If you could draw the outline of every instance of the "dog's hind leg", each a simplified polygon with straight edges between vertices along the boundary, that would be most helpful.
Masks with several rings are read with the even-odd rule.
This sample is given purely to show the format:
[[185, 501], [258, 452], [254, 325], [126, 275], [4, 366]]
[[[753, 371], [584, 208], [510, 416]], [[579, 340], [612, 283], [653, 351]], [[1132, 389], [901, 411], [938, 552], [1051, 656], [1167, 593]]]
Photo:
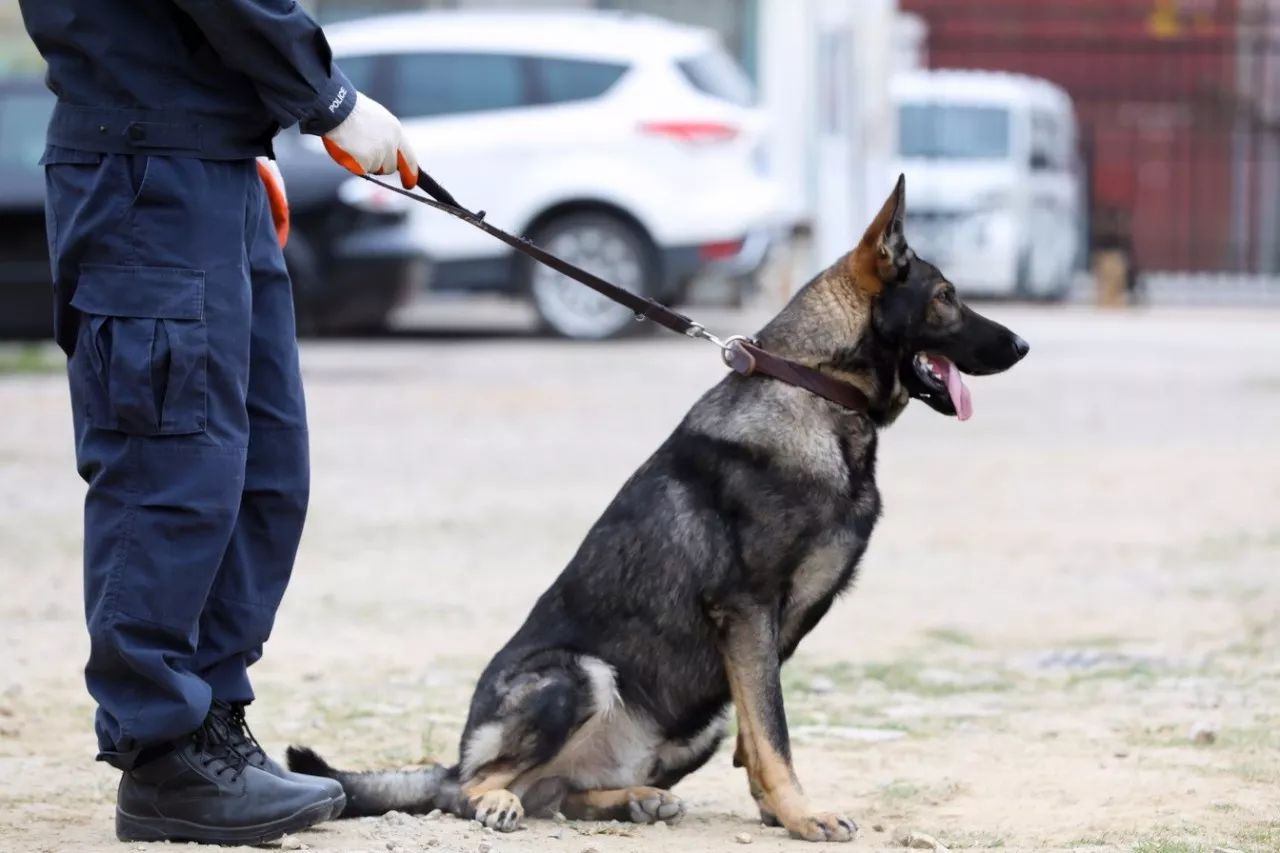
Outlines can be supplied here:
[[673, 823], [681, 819], [685, 813], [685, 807], [681, 799], [670, 792], [658, 788], [638, 786], [622, 789], [573, 792], [566, 795], [561, 808], [562, 812], [568, 819], [602, 821], [615, 820], [646, 824], [662, 821]]
[[505, 788], [519, 775], [517, 771], [494, 769], [478, 776], [462, 788], [466, 814], [489, 828], [503, 832], [513, 832], [519, 825], [524, 815], [523, 806], [518, 796]]
[[472, 817], [493, 829], [508, 832], [517, 828], [524, 815], [524, 808], [519, 796], [510, 789], [517, 780], [553, 760], [577, 725], [581, 700], [579, 680], [563, 669], [556, 668], [518, 674], [505, 685], [494, 712], [486, 720], [468, 729], [463, 738], [461, 772], [461, 796], [451, 811], [459, 816]]
[[746, 768], [753, 795], [757, 795], [763, 811], [774, 816], [793, 836], [810, 841], [852, 841], [857, 829], [853, 821], [838, 815], [812, 812], [801, 789], [792, 766], [781, 685], [777, 619], [764, 608], [751, 603], [745, 603], [738, 607], [718, 614], [721, 651], [731, 694], [737, 713], [740, 734], [736, 760]]

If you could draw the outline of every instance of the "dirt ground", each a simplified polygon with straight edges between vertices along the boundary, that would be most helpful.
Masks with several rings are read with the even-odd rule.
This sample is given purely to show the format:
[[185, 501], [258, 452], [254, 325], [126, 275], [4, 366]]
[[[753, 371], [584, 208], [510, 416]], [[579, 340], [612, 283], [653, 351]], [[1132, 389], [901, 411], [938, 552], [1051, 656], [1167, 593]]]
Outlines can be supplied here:
[[[1193, 852], [1223, 847], [1259, 853], [1280, 848], [1280, 314], [1164, 311], [1121, 314], [989, 306], [1033, 344], [1030, 358], [1007, 376], [972, 381], [977, 417], [962, 425], [915, 405], [882, 439], [880, 477], [886, 507], [855, 591], [831, 613], [784, 672], [798, 773], [816, 806], [845, 811], [862, 825], [854, 850], [894, 850], [897, 831], [926, 832], [953, 850]], [[320, 342], [305, 346], [315, 474], [311, 517], [292, 587], [265, 659], [255, 670], [259, 696], [249, 719], [269, 748], [305, 742], [352, 768], [453, 760], [472, 680], [563, 564], [613, 492], [721, 371], [713, 349], [667, 336], [592, 347], [531, 339], [407, 337], [370, 342]], [[92, 760], [91, 706], [79, 676], [87, 646], [81, 619], [79, 501], [63, 376], [24, 362], [0, 379], [0, 851], [116, 851], [111, 822], [115, 773]], [[532, 822], [519, 833], [498, 837], [459, 820], [399, 816], [329, 824], [294, 840], [316, 851], [733, 851], [746, 833], [755, 849], [799, 851], [806, 845], [758, 824], [744, 778], [725, 750], [679, 787], [690, 816], [676, 827]], [[716, 328], [747, 332], [757, 318], [722, 316]]]

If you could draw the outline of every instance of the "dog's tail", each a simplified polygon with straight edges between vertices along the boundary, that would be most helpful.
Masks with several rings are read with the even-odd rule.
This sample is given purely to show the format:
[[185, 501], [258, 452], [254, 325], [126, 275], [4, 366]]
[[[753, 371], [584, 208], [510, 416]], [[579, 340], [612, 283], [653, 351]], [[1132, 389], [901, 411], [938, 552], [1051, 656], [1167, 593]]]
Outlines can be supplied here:
[[304, 774], [335, 779], [341, 784], [348, 802], [340, 817], [346, 818], [379, 815], [395, 810], [410, 813], [425, 813], [437, 808], [456, 814], [462, 800], [456, 769], [437, 764], [419, 769], [400, 771], [349, 772], [335, 769], [310, 748], [290, 746], [287, 751], [287, 763], [290, 770]]

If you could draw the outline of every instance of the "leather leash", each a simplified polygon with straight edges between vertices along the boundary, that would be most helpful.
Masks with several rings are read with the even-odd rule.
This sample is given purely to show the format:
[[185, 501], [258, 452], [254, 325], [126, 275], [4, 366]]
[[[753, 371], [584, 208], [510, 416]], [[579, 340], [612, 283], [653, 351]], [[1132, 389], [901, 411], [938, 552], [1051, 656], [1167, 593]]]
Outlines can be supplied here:
[[638, 320], [650, 320], [675, 333], [710, 342], [720, 348], [725, 364], [744, 377], [762, 374], [810, 392], [855, 412], [869, 412], [870, 401], [860, 389], [811, 368], [770, 353], [745, 336], [732, 336], [723, 340], [708, 332], [704, 326], [653, 299], [632, 293], [566, 261], [539, 247], [528, 239], [515, 236], [486, 222], [486, 211], [473, 212], [464, 207], [442, 186], [423, 170], [418, 171], [418, 186], [429, 198], [382, 181], [367, 174], [358, 175], [369, 182], [450, 215], [483, 231], [528, 257], [595, 291], [605, 297], [632, 310]]

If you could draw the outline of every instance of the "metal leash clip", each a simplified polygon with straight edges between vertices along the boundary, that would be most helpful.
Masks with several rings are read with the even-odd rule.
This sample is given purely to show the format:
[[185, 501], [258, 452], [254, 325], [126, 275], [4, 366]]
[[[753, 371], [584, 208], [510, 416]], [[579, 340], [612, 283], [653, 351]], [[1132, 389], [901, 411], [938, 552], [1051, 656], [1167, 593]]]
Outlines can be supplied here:
[[742, 335], [734, 335], [725, 340], [722, 349], [722, 358], [725, 364], [739, 374], [746, 377], [753, 375], [756, 369], [756, 357], [741, 344], [747, 343], [754, 344], [754, 340]]
[[744, 335], [734, 335], [725, 339], [721, 339], [707, 331], [702, 325], [695, 323], [685, 332], [688, 336], [713, 343], [721, 350], [722, 359], [727, 366], [743, 376], [750, 376], [755, 372], [756, 362], [754, 356], [740, 345], [746, 343], [755, 343], [752, 339]]

